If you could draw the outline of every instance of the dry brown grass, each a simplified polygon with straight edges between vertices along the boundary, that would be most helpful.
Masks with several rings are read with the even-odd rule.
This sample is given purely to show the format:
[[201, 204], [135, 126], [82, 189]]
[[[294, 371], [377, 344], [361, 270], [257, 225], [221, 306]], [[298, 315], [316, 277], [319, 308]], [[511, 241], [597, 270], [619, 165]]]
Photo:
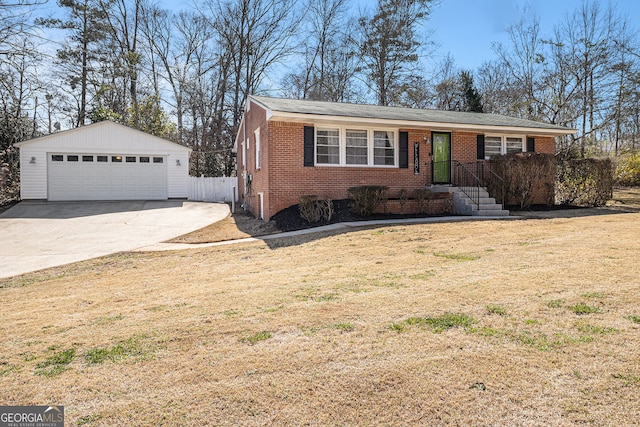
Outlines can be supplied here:
[[187, 243], [191, 244], [198, 243], [207, 243], [241, 239], [249, 237], [255, 237], [262, 236], [279, 232], [274, 223], [261, 220], [255, 218], [249, 214], [242, 213], [238, 213], [222, 220], [188, 234], [169, 240], [170, 243]]
[[[637, 425], [640, 415], [640, 323], [640, 283], [638, 261], [640, 250], [640, 213], [621, 213], [585, 217], [381, 227], [340, 234], [326, 234], [177, 252], [119, 254], [0, 281], [0, 404], [64, 404], [68, 425], [300, 425]], [[409, 317], [434, 318], [453, 312], [473, 317], [474, 324], [436, 333], [427, 325], [409, 325]], [[51, 356], [75, 348], [75, 358], [51, 377], [36, 374]], [[580, 316], [571, 308], [581, 303], [598, 311]], [[95, 354], [110, 356], [95, 364]]]
[[[256, 237], [278, 233], [279, 231], [274, 222], [268, 222], [255, 218], [251, 214], [239, 212], [220, 221], [188, 234], [169, 240], [170, 243], [185, 243], [192, 244], [217, 242], [241, 239], [249, 237]], [[596, 208], [587, 208], [546, 211], [531, 211], [513, 212], [512, 215], [528, 218], [554, 218], [598, 215], [619, 212], [640, 212], [640, 188], [619, 188], [614, 191], [614, 199], [609, 202], [606, 207]]]

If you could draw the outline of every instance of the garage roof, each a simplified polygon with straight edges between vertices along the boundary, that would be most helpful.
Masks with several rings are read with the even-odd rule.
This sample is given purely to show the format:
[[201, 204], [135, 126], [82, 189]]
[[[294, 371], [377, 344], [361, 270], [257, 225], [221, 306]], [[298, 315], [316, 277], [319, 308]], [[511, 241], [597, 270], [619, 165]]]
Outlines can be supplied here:
[[50, 134], [13, 144], [17, 147], [21, 147], [33, 143], [41, 143], [51, 139], [55, 139], [75, 133], [85, 132], [89, 129], [97, 130], [102, 127], [106, 128], [110, 127], [123, 129], [128, 132], [141, 134], [148, 138], [150, 137], [154, 139], [159, 143], [169, 144], [172, 149], [181, 149], [187, 151], [193, 151], [188, 147], [184, 146], [171, 141], [139, 130], [134, 128], [106, 120], [88, 125]]

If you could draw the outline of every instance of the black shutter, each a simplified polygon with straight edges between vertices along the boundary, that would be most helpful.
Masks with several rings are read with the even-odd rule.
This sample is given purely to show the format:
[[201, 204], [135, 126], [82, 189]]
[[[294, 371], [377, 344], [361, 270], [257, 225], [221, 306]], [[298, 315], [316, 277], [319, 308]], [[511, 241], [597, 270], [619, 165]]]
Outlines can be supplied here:
[[527, 152], [535, 152], [535, 138], [531, 137], [528, 137], [527, 140]]
[[314, 166], [314, 127], [306, 126], [304, 128], [304, 166]]
[[408, 132], [399, 132], [399, 168], [408, 168], [408, 162], [409, 158], [408, 151]]
[[484, 160], [485, 158], [485, 136], [482, 134], [478, 134], [477, 137], [477, 159], [480, 160]]

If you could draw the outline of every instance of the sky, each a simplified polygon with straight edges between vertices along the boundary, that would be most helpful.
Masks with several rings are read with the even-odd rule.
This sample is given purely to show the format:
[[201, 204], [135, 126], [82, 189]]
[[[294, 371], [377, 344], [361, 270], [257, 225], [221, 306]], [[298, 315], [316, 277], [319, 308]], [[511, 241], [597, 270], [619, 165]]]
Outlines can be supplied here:
[[[429, 57], [424, 58], [426, 64], [432, 66], [438, 63], [450, 52], [458, 68], [472, 71], [478, 68], [485, 61], [497, 58], [491, 46], [496, 43], [508, 43], [507, 27], [515, 24], [524, 16], [539, 18], [542, 36], [551, 35], [554, 27], [562, 23], [566, 16], [579, 8], [584, 0], [435, 0], [438, 2], [425, 25], [424, 32], [436, 46]], [[629, 22], [636, 30], [640, 30], [640, 0], [618, 0], [613, 2], [620, 14], [627, 17]], [[205, 0], [150, 0], [161, 7], [176, 11]], [[55, 0], [48, 0], [38, 11], [40, 16], [60, 13], [60, 9]], [[356, 7], [352, 8], [354, 13], [365, 10], [370, 10], [376, 5], [376, 0], [354, 0]], [[601, 7], [605, 9], [609, 0], [600, 0]], [[52, 52], [59, 46], [52, 43]]]
[[[582, 4], [582, 0], [441, 0], [440, 4], [435, 7], [426, 26], [431, 33], [431, 38], [438, 46], [435, 56], [444, 57], [449, 51], [459, 68], [472, 70], [478, 68], [484, 61], [496, 58], [491, 45], [498, 42], [508, 43], [506, 28], [517, 23], [523, 15], [524, 9], [528, 9], [526, 16], [538, 16], [542, 35], [552, 34], [553, 28], [563, 22], [567, 14], [571, 14]], [[627, 16], [630, 25], [640, 30], [640, 0], [620, 0], [614, 3], [623, 16]], [[601, 7], [606, 9], [607, 1], [601, 0]]]

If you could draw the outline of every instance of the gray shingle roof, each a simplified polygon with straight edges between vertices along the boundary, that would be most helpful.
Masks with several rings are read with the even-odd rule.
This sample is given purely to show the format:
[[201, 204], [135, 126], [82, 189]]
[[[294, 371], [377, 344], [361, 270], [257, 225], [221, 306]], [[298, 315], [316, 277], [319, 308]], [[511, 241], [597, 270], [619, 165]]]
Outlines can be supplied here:
[[273, 112], [279, 112], [305, 114], [325, 116], [337, 116], [374, 119], [440, 123], [506, 127], [520, 127], [559, 131], [563, 133], [571, 133], [572, 129], [560, 126], [494, 114], [447, 111], [428, 109], [419, 109], [396, 107], [388, 107], [372, 105], [286, 99], [257, 96], [250, 97]]

